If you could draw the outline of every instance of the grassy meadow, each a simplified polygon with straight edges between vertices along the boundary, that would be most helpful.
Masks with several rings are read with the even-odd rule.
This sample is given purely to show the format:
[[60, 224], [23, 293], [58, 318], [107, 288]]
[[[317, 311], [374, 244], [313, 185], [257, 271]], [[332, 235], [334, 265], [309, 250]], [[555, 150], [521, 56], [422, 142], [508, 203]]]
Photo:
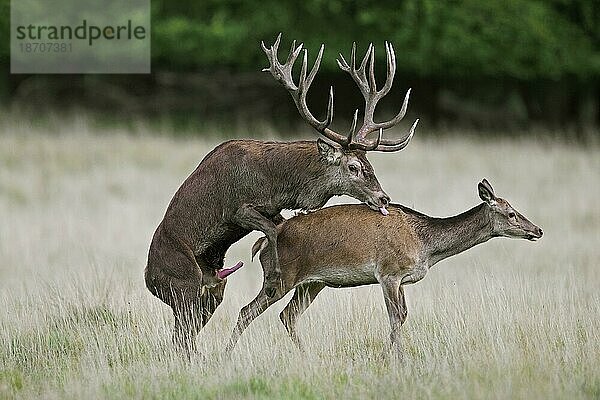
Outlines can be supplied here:
[[[418, 134], [402, 153], [369, 155], [383, 186], [395, 201], [439, 217], [456, 214], [478, 204], [476, 183], [486, 176], [500, 195], [545, 231], [539, 243], [498, 238], [436, 265], [422, 281], [406, 288], [409, 315], [403, 330], [404, 359], [398, 360], [385, 353], [390, 326], [379, 286], [324, 291], [301, 319], [298, 330], [307, 348], [302, 353], [293, 346], [277, 316], [290, 295], [271, 308], [248, 328], [230, 359], [221, 355], [240, 308], [254, 297], [263, 281], [259, 263], [250, 261], [250, 246], [260, 235], [257, 231], [230, 248], [225, 264], [246, 261], [246, 266], [229, 279], [224, 302], [197, 340], [202, 355], [188, 364], [172, 353], [170, 340], [172, 320], [170, 309], [144, 288], [143, 271], [151, 236], [175, 190], [217, 141], [146, 133], [143, 127], [128, 132], [97, 130], [84, 121], [75, 120], [50, 133], [41, 128], [3, 121], [0, 127], [0, 398], [84, 399], [261, 398], [302, 399], [339, 398], [600, 398], [600, 153], [597, 144], [584, 148], [534, 136], [507, 140], [501, 133], [486, 140], [457, 136], [438, 138]], [[337, 197], [334, 202], [353, 201]]]

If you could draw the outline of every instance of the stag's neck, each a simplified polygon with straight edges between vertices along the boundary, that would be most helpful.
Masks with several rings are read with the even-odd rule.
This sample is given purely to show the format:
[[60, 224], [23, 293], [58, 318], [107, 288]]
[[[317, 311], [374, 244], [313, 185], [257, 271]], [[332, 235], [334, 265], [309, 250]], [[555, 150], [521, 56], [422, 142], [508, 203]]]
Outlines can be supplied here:
[[276, 169], [275, 174], [279, 175], [278, 182], [285, 182], [280, 189], [283, 197], [284, 208], [312, 210], [320, 208], [335, 194], [341, 194], [341, 190], [337, 186], [337, 180], [333, 177], [327, 175], [331, 173], [322, 161], [314, 141], [292, 143], [296, 149], [284, 155], [284, 164], [278, 163], [272, 167]]
[[442, 260], [467, 250], [481, 243], [485, 242], [494, 236], [491, 222], [487, 206], [483, 203], [463, 213], [452, 217], [444, 218], [431, 218], [426, 223], [421, 226], [421, 234], [427, 247], [427, 257], [431, 266]]

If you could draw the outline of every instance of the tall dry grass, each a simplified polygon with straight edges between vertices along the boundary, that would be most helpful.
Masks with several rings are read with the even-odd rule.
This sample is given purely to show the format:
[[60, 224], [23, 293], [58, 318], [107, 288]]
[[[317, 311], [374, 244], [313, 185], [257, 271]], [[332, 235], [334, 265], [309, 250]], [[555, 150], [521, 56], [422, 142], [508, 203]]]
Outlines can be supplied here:
[[100, 136], [84, 122], [74, 122], [51, 134], [21, 123], [3, 123], [0, 139], [0, 398], [346, 398], [596, 398], [600, 396], [600, 234], [600, 159], [597, 147], [585, 148], [535, 140], [422, 139], [418, 134], [409, 148], [398, 154], [374, 154], [370, 156], [381, 181], [394, 200], [433, 215], [452, 215], [477, 204], [476, 182], [486, 176], [498, 192], [546, 232], [538, 243], [498, 238], [437, 265], [424, 280], [406, 289], [409, 317], [403, 329], [404, 360], [399, 361], [385, 354], [389, 326], [379, 286], [340, 290], [326, 289], [301, 320], [299, 330], [307, 351], [296, 351], [276, 316], [286, 303], [283, 299], [248, 328], [231, 358], [222, 358], [222, 350], [240, 308], [256, 295], [262, 279], [259, 263], [250, 263], [249, 248], [259, 234], [254, 233], [231, 248], [226, 263], [244, 260], [248, 265], [229, 279], [224, 302], [197, 341], [203, 356], [187, 364], [172, 353], [170, 344], [171, 316], [168, 308], [145, 290], [142, 277], [149, 240], [176, 188], [216, 143], [195, 139], [175, 139], [113, 132]]

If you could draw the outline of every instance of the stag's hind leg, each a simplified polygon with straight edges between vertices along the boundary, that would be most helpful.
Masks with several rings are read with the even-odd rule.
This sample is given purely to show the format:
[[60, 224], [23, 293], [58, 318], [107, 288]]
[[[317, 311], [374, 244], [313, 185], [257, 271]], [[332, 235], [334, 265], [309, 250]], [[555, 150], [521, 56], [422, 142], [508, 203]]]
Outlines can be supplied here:
[[180, 352], [189, 358], [192, 354], [196, 353], [196, 338], [201, 329], [207, 324], [218, 306], [222, 301], [226, 280], [224, 280], [218, 285], [211, 288], [191, 287], [186, 290], [173, 291], [171, 307], [172, 307], [174, 318], [174, 323], [173, 344]]
[[205, 325], [221, 302], [226, 280], [217, 280], [216, 285], [206, 286], [201, 270], [191, 250], [184, 247], [157, 231], [151, 245], [145, 276], [146, 284], [149, 290], [157, 297], [172, 308], [175, 319], [173, 337], [173, 341], [176, 348], [189, 357], [195, 350], [195, 339], [201, 328]]
[[198, 301], [190, 299], [173, 304], [172, 308], [174, 317], [174, 330], [172, 338], [173, 344], [180, 353], [189, 358], [196, 353], [196, 346], [195, 339], [198, 333], [205, 323], [202, 319], [202, 314], [199, 312], [201, 307]]
[[291, 338], [298, 348], [301, 348], [301, 343], [296, 332], [296, 323], [298, 319], [314, 300], [319, 293], [326, 285], [322, 283], [308, 283], [297, 287], [291, 300], [280, 314], [280, 319], [285, 327]]

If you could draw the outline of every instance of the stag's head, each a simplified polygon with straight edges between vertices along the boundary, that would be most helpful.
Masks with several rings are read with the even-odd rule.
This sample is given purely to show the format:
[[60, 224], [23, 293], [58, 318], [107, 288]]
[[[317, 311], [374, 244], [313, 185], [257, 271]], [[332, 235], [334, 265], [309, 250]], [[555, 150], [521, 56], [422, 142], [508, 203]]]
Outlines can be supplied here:
[[389, 197], [383, 190], [375, 174], [372, 166], [366, 156], [366, 152], [363, 150], [345, 148], [331, 144], [319, 138], [317, 141], [318, 150], [321, 156], [321, 162], [325, 164], [330, 178], [334, 182], [339, 194], [345, 194], [353, 197], [365, 203], [371, 208], [379, 211], [387, 216], [387, 210], [386, 208], [390, 201]]
[[[351, 76], [359, 88], [365, 100], [365, 108], [362, 126], [357, 129], [358, 109], [355, 111], [351, 127], [347, 135], [342, 135], [329, 128], [333, 118], [333, 88], [330, 88], [326, 119], [322, 121], [317, 120], [309, 110], [306, 101], [306, 96], [319, 68], [324, 49], [324, 44], [320, 49], [312, 69], [308, 72], [307, 50], [293, 41], [290, 52], [284, 65], [279, 62], [277, 54], [281, 38], [281, 33], [270, 49], [261, 43], [271, 65], [263, 70], [270, 72], [276, 80], [286, 88], [292, 97], [297, 108], [304, 120], [328, 140], [318, 139], [317, 144], [322, 160], [332, 168], [337, 168], [337, 175], [340, 180], [341, 194], [346, 194], [366, 203], [372, 208], [387, 214], [385, 207], [389, 202], [389, 197], [382, 189], [366, 156], [367, 151], [378, 151], [391, 152], [401, 150], [408, 145], [414, 133], [418, 120], [412, 126], [408, 133], [400, 139], [382, 139], [383, 131], [397, 124], [405, 115], [411, 90], [406, 93], [402, 107], [396, 116], [388, 121], [375, 123], [373, 117], [377, 102], [389, 92], [392, 86], [396, 67], [396, 61], [393, 48], [390, 43], [385, 43], [387, 58], [387, 78], [383, 87], [377, 91], [374, 72], [375, 52], [373, 45], [370, 45], [359, 67], [356, 66], [356, 44], [352, 46], [350, 65], [341, 54], [337, 61], [340, 68]], [[292, 71], [295, 61], [303, 50], [302, 66], [298, 85], [293, 80]], [[371, 139], [366, 138], [373, 133], [377, 138]]]
[[542, 237], [543, 234], [542, 229], [531, 222], [524, 216], [512, 207], [509, 202], [504, 199], [495, 196], [494, 191], [490, 183], [484, 178], [478, 185], [479, 196], [489, 208], [489, 215], [494, 235], [512, 238], [520, 238], [534, 241]]

